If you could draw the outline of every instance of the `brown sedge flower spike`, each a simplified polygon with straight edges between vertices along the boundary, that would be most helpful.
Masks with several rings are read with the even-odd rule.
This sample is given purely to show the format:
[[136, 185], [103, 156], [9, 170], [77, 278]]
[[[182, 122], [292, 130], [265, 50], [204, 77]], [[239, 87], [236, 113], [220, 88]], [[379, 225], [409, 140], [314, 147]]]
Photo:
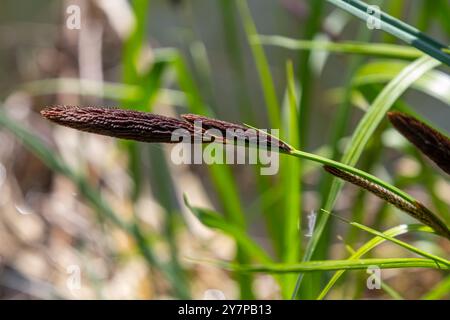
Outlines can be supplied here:
[[407, 201], [381, 186], [370, 181], [332, 166], [325, 165], [324, 168], [327, 172], [354, 185], [358, 186], [370, 192], [401, 210], [407, 213], [414, 218], [433, 229], [438, 233], [446, 238], [450, 239], [450, 231], [447, 225], [437, 216], [422, 204], [417, 201], [413, 204]]
[[[181, 115], [184, 120], [149, 113], [125, 109], [98, 107], [55, 106], [45, 108], [41, 112], [42, 116], [58, 124], [83, 131], [119, 138], [151, 143], [176, 143], [181, 140], [176, 137], [177, 130], [183, 129], [190, 137], [205, 143], [213, 142], [234, 143], [225, 139], [228, 132], [235, 133], [233, 140], [243, 141], [247, 144], [263, 144], [269, 146], [276, 146], [279, 151], [289, 152], [291, 148], [286, 144], [271, 136], [259, 131], [240, 125], [192, 114]], [[222, 135], [223, 139], [205, 134], [207, 129], [217, 129]], [[201, 124], [201, 128], [195, 126], [196, 121]]]
[[388, 112], [388, 118], [394, 127], [423, 153], [444, 171], [448, 174], [450, 174], [450, 139], [441, 133], [415, 118], [406, 114], [398, 112]]
[[[180, 116], [193, 125], [197, 122], [200, 122], [204, 130], [215, 129], [219, 131], [224, 139], [222, 143], [229, 143], [242, 142], [248, 145], [265, 145], [269, 148], [274, 146], [281, 151], [289, 153], [292, 149], [290, 146], [276, 138], [259, 130], [250, 128], [243, 125], [231, 123], [226, 121], [214, 119], [193, 114], [185, 114]], [[231, 136], [234, 141], [227, 141], [226, 138]]]
[[173, 132], [178, 129], [184, 129], [193, 136], [194, 134], [194, 129], [192, 125], [184, 121], [174, 118], [143, 112], [131, 110], [114, 108], [96, 107], [60, 106], [52, 106], [41, 111], [42, 116], [58, 124], [83, 131], [119, 138], [139, 141], [153, 143], [159, 142], [164, 143], [177, 143], [172, 140]]

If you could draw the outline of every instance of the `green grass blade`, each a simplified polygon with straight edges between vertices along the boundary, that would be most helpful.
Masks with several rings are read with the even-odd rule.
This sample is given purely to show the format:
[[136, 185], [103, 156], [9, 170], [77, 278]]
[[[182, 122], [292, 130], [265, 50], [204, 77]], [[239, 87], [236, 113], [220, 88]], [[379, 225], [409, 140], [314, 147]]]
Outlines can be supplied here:
[[[383, 231], [384, 236], [390, 237], [392, 238], [406, 233], [413, 232], [428, 232], [433, 233], [432, 229], [426, 226], [415, 224], [410, 225], [402, 225], [394, 227], [384, 232]], [[376, 236], [367, 242], [362, 246], [351, 256], [348, 259], [356, 260], [373, 249], [387, 240], [385, 237]], [[333, 276], [321, 292], [317, 298], [318, 299], [323, 299], [329, 291], [343, 274], [346, 271], [337, 271]]]
[[133, 0], [131, 3], [135, 19], [134, 20], [134, 27], [129, 36], [126, 40], [123, 47], [123, 76], [125, 83], [135, 84], [135, 80], [139, 78], [138, 62], [139, 60], [144, 41], [146, 23], [149, 4], [149, 0]]
[[353, 226], [369, 233], [376, 236], [383, 238], [400, 246], [408, 250], [424, 257], [435, 260], [450, 267], [450, 261], [435, 255], [431, 254], [402, 241], [395, 239], [395, 238], [378, 231], [359, 223], [352, 221], [347, 221], [340, 217], [335, 215], [335, 216], [349, 224]]
[[[389, 82], [402, 70], [407, 66], [407, 63], [400, 61], [375, 61], [367, 63], [358, 70], [351, 84], [356, 87], [365, 85]], [[442, 71], [436, 70], [432, 70], [424, 75], [415, 82], [413, 83], [412, 88], [423, 92], [435, 98], [440, 100], [448, 106], [450, 106], [450, 76]]]
[[365, 146], [378, 125], [383, 119], [386, 113], [399, 97], [416, 81], [429, 71], [441, 64], [432, 58], [426, 57], [422, 57], [407, 66], [387, 85], [374, 101], [370, 109], [359, 123], [352, 138], [353, 139], [342, 161], [351, 165], [355, 164], [362, 152]]
[[[283, 207], [283, 238], [282, 261], [288, 263], [294, 263], [299, 261], [302, 237], [301, 232], [301, 162], [292, 158], [287, 157], [281, 160], [280, 171], [280, 181], [279, 186], [282, 196], [281, 203]], [[287, 84], [287, 100], [285, 106], [287, 112], [283, 118], [283, 131], [280, 135], [287, 140], [291, 145], [298, 146], [299, 142], [298, 134], [299, 130], [297, 109], [299, 104], [298, 100], [293, 65], [291, 61], [286, 64]], [[295, 285], [295, 275], [284, 275], [282, 278], [282, 296], [288, 299]]]
[[441, 281], [432, 289], [421, 298], [421, 300], [430, 300], [445, 299], [447, 296], [447, 299], [450, 298], [450, 276], [448, 276]]
[[145, 111], [150, 110], [151, 112], [153, 106], [156, 99], [160, 93], [161, 83], [162, 85], [162, 79], [166, 72], [169, 68], [172, 62], [172, 58], [173, 54], [169, 51], [165, 50], [154, 50], [154, 59], [151, 68], [139, 78], [139, 85], [142, 89], [143, 95], [139, 100], [146, 103], [139, 106], [135, 106], [138, 110]]
[[381, 288], [390, 296], [395, 300], [404, 300], [404, 298], [394, 289], [390, 286], [386, 284], [386, 283], [382, 281], [381, 284]]
[[326, 41], [299, 40], [277, 35], [257, 35], [252, 40], [253, 43], [258, 43], [262, 45], [266, 45], [275, 46], [291, 50], [320, 50], [335, 53], [352, 54], [356, 54], [368, 56], [389, 58], [406, 59], [415, 59], [425, 55], [421, 51], [411, 47], [391, 44], [358, 42], [350, 41], [334, 42]]
[[239, 272], [262, 273], [273, 273], [278, 274], [301, 272], [327, 271], [344, 270], [359, 270], [366, 269], [371, 266], [376, 266], [381, 269], [402, 268], [427, 268], [445, 270], [450, 270], [450, 267], [436, 263], [434, 260], [418, 258], [378, 258], [376, 259], [342, 260], [309, 261], [296, 264], [276, 264], [246, 265], [220, 264], [224, 267], [230, 270]]
[[186, 64], [183, 58], [180, 54], [177, 54], [173, 61], [173, 67], [177, 77], [177, 81], [179, 86], [185, 94], [186, 98], [186, 102], [190, 112], [207, 116], [211, 116], [211, 109], [205, 105], [198, 89], [195, 82], [191, 76], [191, 73]]
[[263, 48], [260, 44], [252, 43], [252, 39], [257, 33], [256, 27], [252, 18], [251, 13], [248, 7], [247, 0], [237, 0], [237, 6], [252, 52], [259, 76], [265, 100], [270, 122], [271, 128], [280, 128], [280, 106], [278, 100], [269, 65]]

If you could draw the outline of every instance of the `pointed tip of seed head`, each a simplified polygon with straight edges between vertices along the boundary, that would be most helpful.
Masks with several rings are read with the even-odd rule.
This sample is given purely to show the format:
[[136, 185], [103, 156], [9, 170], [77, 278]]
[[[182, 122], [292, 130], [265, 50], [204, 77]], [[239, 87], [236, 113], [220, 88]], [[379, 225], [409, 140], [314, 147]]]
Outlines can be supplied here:
[[396, 130], [399, 132], [409, 140], [411, 140], [411, 138], [414, 133], [414, 127], [422, 126], [423, 128], [424, 124], [415, 118], [407, 114], [399, 112], [394, 111], [389, 113], [388, 111], [387, 116], [389, 120]]
[[390, 120], [391, 119], [395, 118], [399, 116], [403, 116], [406, 115], [402, 113], [397, 111], [391, 111], [387, 112], [387, 114]]
[[388, 118], [391, 123], [397, 130], [401, 132], [404, 131], [407, 126], [413, 122], [419, 122], [414, 118], [406, 114], [400, 112], [394, 111], [387, 113]]
[[46, 107], [40, 111], [40, 114], [45, 118], [51, 120], [61, 111], [62, 107], [60, 106], [48, 106]]
[[43, 117], [47, 117], [47, 116], [52, 114], [54, 110], [55, 107], [51, 106], [48, 106], [44, 107], [41, 111], [40, 109], [40, 113]]
[[248, 126], [225, 121], [194, 114], [182, 114], [181, 117], [186, 121], [192, 124], [199, 122], [204, 126], [204, 129], [215, 129], [220, 131], [223, 135], [227, 135], [227, 131], [230, 131], [232, 136], [243, 141], [248, 141], [252, 140], [254, 144], [255, 143], [268, 144], [268, 145], [277, 147], [280, 152], [290, 153], [294, 149], [284, 142], [266, 132], [262, 131], [258, 129], [250, 128]]
[[445, 237], [450, 240], [450, 229], [448, 225], [442, 220], [428, 209], [426, 206], [421, 203], [417, 201], [415, 201], [415, 205], [417, 209], [420, 216], [418, 219], [419, 220], [433, 229], [439, 234]]
[[193, 114], [182, 114], [181, 117], [182, 118], [185, 120], [189, 122], [194, 122], [197, 118], [198, 120], [200, 116]]
[[45, 108], [40, 111], [40, 113], [43, 117], [47, 119], [52, 120], [59, 118], [65, 111], [76, 108], [77, 107], [70, 106], [56, 105], [54, 106], [49, 106], [43, 107]]

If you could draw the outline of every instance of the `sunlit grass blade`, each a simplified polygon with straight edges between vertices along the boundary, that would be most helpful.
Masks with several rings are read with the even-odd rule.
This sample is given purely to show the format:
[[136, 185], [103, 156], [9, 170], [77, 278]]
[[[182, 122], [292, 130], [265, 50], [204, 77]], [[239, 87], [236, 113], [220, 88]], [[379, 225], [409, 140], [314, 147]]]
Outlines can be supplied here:
[[385, 283], [386, 282], [381, 281], [381, 288], [390, 296], [395, 300], [404, 300], [404, 298], [394, 289], [390, 286]]
[[343, 162], [347, 163], [351, 165], [356, 163], [364, 148], [368, 141], [380, 122], [383, 120], [386, 113], [400, 96], [416, 81], [429, 71], [441, 64], [437, 61], [428, 57], [423, 57], [406, 66], [380, 93], [372, 104], [370, 109], [359, 123], [353, 135], [352, 140], [343, 158]]
[[[362, 224], [352, 221], [348, 221], [337, 215], [332, 215], [348, 224], [355, 227], [367, 232], [375, 236], [377, 236], [394, 243], [410, 251], [426, 258], [432, 259], [443, 264], [450, 267], [450, 261], [422, 250], [407, 243], [397, 239], [384, 233], [380, 232]], [[324, 211], [327, 214], [331, 214]]]
[[406, 59], [415, 59], [425, 55], [420, 51], [412, 47], [391, 44], [348, 41], [335, 42], [329, 41], [301, 40], [275, 35], [258, 35], [252, 38], [253, 42], [268, 46], [275, 46], [291, 50], [321, 50], [334, 53], [352, 54], [356, 54], [368, 56], [389, 58]]
[[420, 300], [434, 300], [441, 299], [450, 298], [450, 276], [447, 276], [441, 281], [433, 288], [423, 296], [422, 296]]
[[134, 16], [133, 27], [123, 46], [123, 54], [122, 58], [123, 64], [123, 76], [125, 83], [134, 84], [139, 77], [139, 69], [138, 71], [139, 60], [144, 42], [144, 38], [146, 31], [146, 24], [149, 4], [149, 0], [133, 0], [131, 4]]
[[[351, 84], [356, 87], [372, 84], [382, 83], [386, 83], [390, 81], [407, 66], [407, 62], [400, 61], [383, 60], [379, 61], [373, 61], [365, 64], [358, 70]], [[442, 101], [446, 106], [450, 106], [450, 76], [442, 71], [436, 70], [432, 70], [413, 83], [412, 88], [423, 92]]]
[[[288, 263], [294, 263], [299, 261], [302, 240], [301, 227], [301, 205], [302, 201], [301, 184], [301, 161], [287, 157], [281, 160], [280, 171], [280, 186], [282, 197], [281, 202], [283, 205], [283, 242], [282, 261]], [[283, 129], [282, 134], [292, 146], [299, 146], [299, 139], [298, 134], [299, 130], [297, 109], [299, 103], [292, 62], [288, 61], [286, 65], [287, 83], [286, 102], [284, 106]], [[286, 275], [282, 277], [283, 284], [282, 289], [282, 294], [285, 298], [289, 298], [295, 284], [295, 275]]]
[[374, 259], [344, 260], [309, 261], [296, 264], [272, 264], [250, 265], [240, 265], [221, 263], [217, 263], [227, 269], [238, 272], [253, 273], [271, 273], [278, 274], [302, 272], [327, 271], [346, 270], [361, 270], [366, 269], [371, 266], [376, 266], [381, 269], [403, 268], [426, 268], [444, 270], [450, 270], [450, 267], [440, 264], [435, 261], [430, 259], [414, 258], [378, 258]]
[[[360, 247], [355, 253], [347, 259], [356, 260], [363, 256], [374, 248], [386, 241], [387, 241], [387, 237], [392, 238], [396, 237], [403, 234], [411, 232], [424, 232], [433, 233], [432, 229], [426, 226], [415, 224], [410, 225], [402, 225], [394, 227], [384, 232], [383, 233], [384, 237], [377, 236], [373, 238]], [[329, 291], [343, 274], [346, 271], [337, 271], [333, 276], [321, 292], [317, 298], [318, 299], [323, 299]]]

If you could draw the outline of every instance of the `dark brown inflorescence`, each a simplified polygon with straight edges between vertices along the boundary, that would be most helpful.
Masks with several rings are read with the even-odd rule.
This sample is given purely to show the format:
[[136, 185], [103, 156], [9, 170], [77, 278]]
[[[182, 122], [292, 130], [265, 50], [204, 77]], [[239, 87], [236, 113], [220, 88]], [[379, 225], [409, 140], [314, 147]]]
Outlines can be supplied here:
[[[290, 152], [291, 148], [286, 144], [271, 136], [255, 129], [250, 129], [245, 126], [191, 114], [181, 116], [184, 120], [138, 111], [123, 109], [99, 107], [55, 106], [45, 108], [41, 112], [42, 116], [58, 124], [84, 131], [118, 138], [134, 140], [145, 142], [175, 143], [180, 141], [181, 136], [189, 135], [189, 138], [197, 138], [204, 143], [213, 141], [227, 143], [235, 143], [241, 141], [247, 144], [264, 146], [269, 148], [274, 147], [279, 151]], [[217, 129], [222, 137], [204, 134], [207, 129]], [[232, 141], [226, 140], [227, 135], [232, 137]], [[195, 126], [196, 122], [200, 124], [202, 128]]]
[[197, 122], [201, 124], [202, 128], [205, 130], [213, 129], [218, 130], [223, 138], [228, 138], [228, 140], [233, 139], [230, 141], [224, 140], [224, 143], [231, 143], [242, 142], [248, 145], [253, 145], [266, 146], [267, 148], [274, 147], [285, 152], [289, 152], [292, 150], [290, 146], [274, 137], [262, 131], [244, 126], [245, 125], [236, 124], [193, 114], [185, 114], [181, 117], [193, 125]]
[[194, 135], [194, 129], [192, 125], [184, 121], [177, 119], [149, 113], [123, 109], [98, 107], [57, 106], [52, 106], [41, 111], [42, 116], [58, 124], [80, 130], [118, 138], [134, 140], [146, 142], [174, 143], [178, 141], [173, 141], [173, 132], [178, 129], [184, 129], [187, 134]]
[[388, 112], [388, 118], [395, 128], [423, 153], [440, 167], [444, 171], [448, 174], [450, 174], [450, 139], [436, 130], [415, 118], [403, 113], [397, 112]]
[[390, 191], [368, 180], [332, 166], [325, 165], [324, 169], [331, 174], [359, 187], [363, 188], [396, 207], [428, 226], [432, 228], [438, 233], [450, 239], [450, 230], [443, 221], [418, 201], [413, 204], [407, 201]]

